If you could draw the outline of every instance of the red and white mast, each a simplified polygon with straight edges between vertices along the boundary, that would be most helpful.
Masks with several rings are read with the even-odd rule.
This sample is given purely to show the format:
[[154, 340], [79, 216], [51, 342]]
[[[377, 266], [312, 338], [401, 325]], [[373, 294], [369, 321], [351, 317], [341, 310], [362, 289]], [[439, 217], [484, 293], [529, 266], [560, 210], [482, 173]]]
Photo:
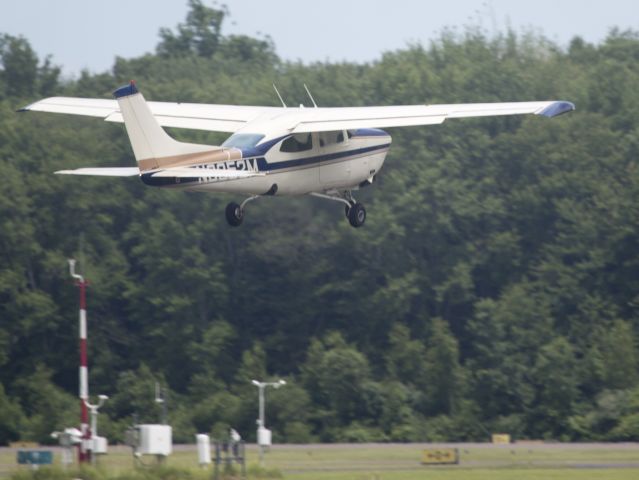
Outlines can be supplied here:
[[87, 330], [86, 307], [86, 287], [88, 283], [82, 275], [75, 273], [75, 259], [69, 259], [70, 274], [76, 280], [76, 284], [79, 288], [80, 296], [79, 325], [79, 338], [80, 356], [79, 379], [79, 394], [81, 409], [81, 426], [82, 440], [78, 447], [78, 459], [80, 463], [89, 462], [91, 458], [91, 450], [89, 446], [92, 438], [89, 426], [88, 411], [87, 405], [89, 400], [88, 377], [87, 346]]

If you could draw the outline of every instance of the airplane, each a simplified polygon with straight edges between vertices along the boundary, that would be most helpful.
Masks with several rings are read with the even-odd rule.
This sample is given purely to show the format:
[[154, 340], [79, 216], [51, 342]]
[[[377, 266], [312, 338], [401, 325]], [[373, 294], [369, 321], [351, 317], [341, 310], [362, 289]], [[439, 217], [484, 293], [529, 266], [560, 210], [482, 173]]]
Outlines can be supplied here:
[[[391, 137], [383, 128], [440, 124], [452, 118], [531, 114], [553, 117], [575, 110], [575, 105], [567, 101], [550, 101], [495, 103], [318, 108], [309, 90], [305, 87], [314, 107], [288, 108], [274, 85], [282, 107], [146, 102], [135, 81], [114, 90], [114, 100], [64, 97], [52, 97], [38, 101], [19, 110], [61, 113], [98, 117], [110, 122], [124, 122], [138, 167], [84, 168], [54, 172], [58, 174], [126, 177], [138, 176], [145, 185], [198, 191], [227, 192], [247, 196], [241, 203], [231, 202], [226, 207], [225, 214], [228, 224], [235, 227], [242, 223], [247, 203], [263, 196], [292, 196], [309, 195], [344, 203], [346, 218], [353, 227], [361, 227], [366, 221], [366, 211], [363, 205], [355, 200], [352, 192], [372, 184], [379, 174], [391, 145]], [[221, 146], [179, 142], [168, 135], [162, 126], [232, 133]]]

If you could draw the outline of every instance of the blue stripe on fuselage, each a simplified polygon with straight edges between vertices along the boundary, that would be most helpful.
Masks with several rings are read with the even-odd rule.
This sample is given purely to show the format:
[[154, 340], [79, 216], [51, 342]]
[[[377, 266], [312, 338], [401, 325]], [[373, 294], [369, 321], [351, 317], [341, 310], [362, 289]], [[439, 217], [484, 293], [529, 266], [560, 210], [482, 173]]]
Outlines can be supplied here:
[[310, 157], [287, 160], [269, 163], [263, 158], [258, 158], [258, 167], [259, 171], [275, 171], [290, 168], [305, 166], [348, 157], [372, 152], [385, 149], [389, 147], [390, 143], [344, 151]]

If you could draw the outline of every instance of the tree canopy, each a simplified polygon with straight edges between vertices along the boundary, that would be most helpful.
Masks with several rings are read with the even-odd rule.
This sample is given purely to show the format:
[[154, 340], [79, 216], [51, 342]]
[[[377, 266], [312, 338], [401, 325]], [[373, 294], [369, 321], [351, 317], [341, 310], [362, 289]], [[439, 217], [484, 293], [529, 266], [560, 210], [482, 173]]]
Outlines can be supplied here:
[[[156, 54], [116, 59], [111, 71], [64, 80], [50, 58], [39, 59], [26, 38], [0, 36], [0, 289], [0, 444], [19, 438], [46, 441], [51, 431], [77, 423], [77, 292], [68, 274], [66, 259], [75, 256], [89, 281], [90, 391], [112, 396], [102, 410], [100, 432], [117, 442], [130, 422], [159, 420], [159, 409], [152, 401], [155, 381], [169, 390], [169, 416], [176, 441], [191, 442], [193, 432], [209, 431], [221, 436], [230, 425], [253, 440], [258, 396], [251, 379], [285, 378], [287, 386], [267, 392], [267, 422], [278, 442], [480, 440], [493, 430], [521, 438], [639, 440], [639, 89], [639, 32], [613, 30], [599, 45], [576, 38], [565, 49], [536, 34], [508, 32], [491, 36], [472, 26], [462, 33], [446, 32], [428, 44], [385, 53], [375, 63], [300, 63], [280, 60], [270, 39], [223, 35], [226, 11], [192, 0], [185, 24], [161, 30]], [[275, 81], [289, 103], [306, 103], [305, 82], [321, 106], [339, 106], [567, 99], [577, 104], [577, 112], [552, 120], [534, 117], [449, 120], [442, 126], [391, 129], [394, 141], [378, 183], [358, 193], [370, 213], [365, 228], [354, 230], [345, 223], [340, 206], [314, 199], [270, 198], [250, 204], [250, 215], [241, 229], [230, 229], [223, 220], [223, 208], [231, 197], [152, 189], [133, 179], [57, 178], [51, 172], [65, 168], [131, 165], [134, 160], [123, 127], [89, 119], [41, 114], [17, 115], [14, 109], [48, 95], [102, 97], [134, 77], [148, 99], [233, 104], [278, 105], [271, 84]], [[220, 134], [171, 130], [179, 139], [220, 144]]]

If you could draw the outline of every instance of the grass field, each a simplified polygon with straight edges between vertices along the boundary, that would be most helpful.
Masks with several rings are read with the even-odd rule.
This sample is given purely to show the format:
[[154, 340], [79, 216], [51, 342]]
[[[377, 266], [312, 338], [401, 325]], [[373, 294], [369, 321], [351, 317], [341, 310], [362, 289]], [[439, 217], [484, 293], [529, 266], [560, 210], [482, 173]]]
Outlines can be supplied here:
[[[470, 444], [355, 444], [307, 445], [276, 445], [265, 456], [265, 467], [280, 469], [286, 479], [301, 480], [407, 480], [419, 479], [452, 480], [516, 479], [520, 480], [553, 479], [589, 479], [634, 480], [639, 479], [639, 444], [562, 444], [521, 443], [510, 445]], [[420, 462], [423, 448], [458, 447], [460, 454], [460, 464], [452, 466], [422, 466]], [[118, 446], [110, 448], [110, 454], [99, 459], [101, 466], [113, 474], [122, 473], [132, 468], [133, 464], [130, 448]], [[175, 446], [174, 453], [166, 461], [169, 466], [199, 470], [194, 445]], [[15, 463], [16, 450], [0, 449], [0, 476], [5, 477], [18, 468]], [[255, 445], [249, 445], [247, 449], [248, 464], [257, 463], [258, 455]], [[54, 449], [56, 463], [60, 458], [59, 449]], [[154, 461], [148, 457], [147, 462]]]

